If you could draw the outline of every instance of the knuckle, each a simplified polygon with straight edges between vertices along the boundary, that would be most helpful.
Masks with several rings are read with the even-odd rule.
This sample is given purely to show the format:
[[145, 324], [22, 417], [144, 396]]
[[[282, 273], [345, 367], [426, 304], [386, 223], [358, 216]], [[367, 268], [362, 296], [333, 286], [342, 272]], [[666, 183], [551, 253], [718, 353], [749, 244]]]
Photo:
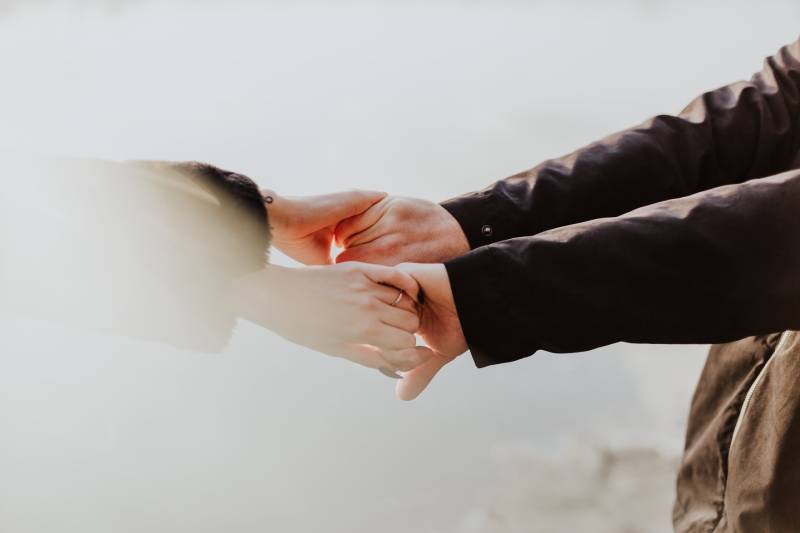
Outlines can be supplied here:
[[413, 204], [409, 199], [400, 197], [402, 198], [395, 198], [392, 208], [395, 214], [401, 217], [405, 218], [413, 213]]

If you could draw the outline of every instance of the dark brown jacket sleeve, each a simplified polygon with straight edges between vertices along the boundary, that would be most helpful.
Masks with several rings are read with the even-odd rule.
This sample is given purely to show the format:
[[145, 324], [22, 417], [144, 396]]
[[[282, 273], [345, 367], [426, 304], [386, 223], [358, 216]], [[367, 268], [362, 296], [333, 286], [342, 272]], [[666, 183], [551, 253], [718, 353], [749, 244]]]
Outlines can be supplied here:
[[723, 187], [645, 207], [619, 217], [594, 220], [481, 247], [446, 264], [462, 326], [478, 367], [519, 359], [541, 349], [553, 352], [582, 351], [620, 341], [640, 343], [719, 343], [754, 335], [800, 328], [800, 169], [771, 177]]
[[790, 172], [774, 178], [760, 179], [797, 167], [800, 140], [800, 41], [781, 49], [750, 82], [736, 83], [700, 96], [678, 116], [659, 116], [640, 126], [609, 137], [572, 154], [497, 183], [483, 191], [449, 201], [443, 204], [461, 224], [474, 250], [447, 265], [462, 326], [478, 367], [518, 359], [541, 349], [557, 352], [581, 351], [619, 341], [673, 343], [718, 342], [800, 326], [799, 283], [794, 281], [800, 258], [793, 243], [800, 242], [797, 214], [800, 210], [799, 173]]
[[554, 228], [597, 218], [617, 216], [642, 206], [691, 194], [718, 186], [776, 174], [793, 167], [800, 142], [800, 40], [766, 59], [763, 70], [747, 82], [739, 82], [707, 93], [697, 98], [677, 116], [661, 115], [631, 129], [616, 134], [559, 159], [547, 161], [531, 170], [498, 182], [484, 190], [447, 201], [442, 204], [461, 224], [472, 248], [520, 236], [531, 235]]

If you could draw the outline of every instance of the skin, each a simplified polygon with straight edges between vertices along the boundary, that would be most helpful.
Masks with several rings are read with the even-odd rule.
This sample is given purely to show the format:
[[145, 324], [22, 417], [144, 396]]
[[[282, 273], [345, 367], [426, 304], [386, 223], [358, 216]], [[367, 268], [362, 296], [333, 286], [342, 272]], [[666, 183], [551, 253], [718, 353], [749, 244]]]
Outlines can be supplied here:
[[412, 276], [418, 284], [421, 291], [424, 295], [423, 303], [418, 306], [420, 321], [419, 333], [433, 352], [425, 361], [403, 375], [404, 379], [397, 383], [396, 394], [402, 400], [413, 400], [423, 392], [441, 368], [465, 352], [468, 348], [457, 312], [447, 272], [442, 263], [431, 264], [407, 263], [399, 265], [400, 270]]
[[[365, 366], [389, 372], [414, 369], [433, 356], [433, 352], [425, 347], [417, 347], [415, 333], [420, 327], [416, 304], [418, 285], [412, 276], [396, 268], [360, 263], [332, 265], [331, 249], [336, 226], [344, 219], [361, 214], [386, 196], [383, 192], [353, 191], [310, 197], [286, 197], [265, 189], [261, 194], [272, 199], [267, 204], [274, 245], [287, 255], [308, 265], [330, 265], [290, 268], [268, 265], [264, 270], [240, 279], [234, 291], [236, 304], [243, 317], [274, 331], [290, 341], [336, 357], [341, 357]], [[401, 290], [404, 296], [396, 306], [392, 305]]]
[[[270, 265], [265, 269], [239, 280], [235, 296], [240, 315], [246, 319], [270, 329], [288, 340], [326, 354], [347, 359], [367, 367], [392, 371], [412, 369], [424, 363], [434, 354], [426, 347], [417, 347], [415, 333], [421, 327], [414, 300], [418, 291], [417, 283], [412, 276], [398, 269], [359, 263], [342, 265], [289, 268]], [[399, 305], [391, 306], [401, 289], [405, 293]]]
[[442, 263], [470, 251], [469, 243], [458, 222], [442, 206], [426, 200], [401, 197], [384, 197], [361, 214], [342, 220], [336, 227], [335, 234], [337, 243], [345, 250], [336, 257], [337, 262], [357, 261], [391, 266], [406, 262], [425, 263]]
[[341, 221], [361, 214], [386, 197], [385, 193], [370, 191], [349, 191], [325, 195], [302, 197], [280, 196], [273, 191], [262, 190], [262, 195], [273, 199], [267, 205], [273, 237], [273, 245], [290, 257], [306, 265], [323, 265], [332, 264], [331, 249], [334, 240], [335, 228]]
[[384, 265], [398, 265], [401, 270], [414, 278], [424, 296], [418, 305], [420, 328], [418, 332], [433, 352], [425, 362], [405, 373], [402, 380], [398, 382], [396, 392], [399, 399], [412, 400], [422, 393], [441, 368], [468, 349], [456, 309], [448, 276], [443, 262], [462, 255], [470, 250], [465, 234], [456, 220], [442, 206], [426, 200], [398, 197], [385, 197], [360, 214], [347, 219], [338, 224], [335, 231], [336, 240], [345, 250], [336, 258], [337, 262], [360, 261]]

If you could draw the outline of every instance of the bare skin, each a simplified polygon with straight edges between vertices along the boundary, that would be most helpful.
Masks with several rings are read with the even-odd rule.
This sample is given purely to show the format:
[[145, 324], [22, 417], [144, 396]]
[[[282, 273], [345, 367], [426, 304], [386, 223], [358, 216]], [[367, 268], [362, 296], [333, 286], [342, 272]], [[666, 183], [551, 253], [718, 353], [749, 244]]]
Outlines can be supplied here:
[[[235, 295], [237, 307], [244, 318], [272, 330], [290, 341], [336, 357], [341, 357], [368, 367], [390, 371], [409, 370], [420, 365], [433, 355], [430, 349], [416, 346], [415, 334], [420, 325], [415, 303], [418, 290], [417, 283], [411, 275], [394, 268], [358, 263], [344, 265], [291, 268], [272, 266], [241, 279]], [[404, 294], [396, 305], [392, 305], [397, 299], [401, 290]]]
[[350, 191], [324, 195], [304, 197], [280, 196], [273, 191], [263, 190], [272, 228], [274, 246], [290, 257], [307, 265], [319, 265], [332, 264], [331, 250], [336, 226], [343, 220], [361, 214], [385, 197], [385, 193], [369, 191]]
[[342, 221], [335, 229], [337, 243], [346, 249], [336, 258], [338, 263], [360, 261], [384, 265], [398, 265], [401, 270], [415, 278], [424, 297], [419, 300], [420, 328], [418, 332], [433, 351], [425, 362], [406, 372], [403, 380], [398, 382], [396, 392], [400, 399], [412, 400], [422, 393], [441, 368], [468, 349], [458, 316], [444, 262], [468, 252], [470, 248], [465, 235], [457, 221], [442, 206], [426, 200], [387, 196], [362, 213]]
[[405, 262], [428, 263], [441, 263], [469, 252], [469, 244], [458, 222], [442, 206], [426, 200], [390, 196], [382, 199], [361, 214], [342, 220], [335, 229], [337, 243], [345, 250], [337, 256], [337, 262], [356, 261], [387, 265], [395, 265]]
[[332, 265], [331, 251], [335, 227], [344, 219], [362, 213], [386, 196], [383, 192], [353, 191], [309, 197], [286, 197], [264, 189], [263, 194], [268, 210], [274, 245], [290, 257], [309, 265], [330, 265], [290, 268], [269, 265], [263, 270], [240, 279], [234, 291], [235, 304], [243, 317], [274, 331], [290, 341], [333, 356], [344, 358], [389, 374], [401, 370], [409, 370], [421, 364], [432, 356], [432, 351], [424, 347], [417, 347], [415, 334], [420, 324], [415, 302], [419, 287], [414, 278], [398, 269], [359, 263]]
[[447, 272], [443, 264], [430, 264], [407, 263], [399, 265], [400, 270], [412, 276], [418, 284], [423, 297], [418, 308], [420, 316], [420, 328], [418, 332], [433, 351], [432, 355], [424, 362], [403, 375], [404, 379], [397, 383], [396, 394], [401, 400], [413, 400], [423, 392], [441, 368], [465, 352], [468, 348], [457, 312]]

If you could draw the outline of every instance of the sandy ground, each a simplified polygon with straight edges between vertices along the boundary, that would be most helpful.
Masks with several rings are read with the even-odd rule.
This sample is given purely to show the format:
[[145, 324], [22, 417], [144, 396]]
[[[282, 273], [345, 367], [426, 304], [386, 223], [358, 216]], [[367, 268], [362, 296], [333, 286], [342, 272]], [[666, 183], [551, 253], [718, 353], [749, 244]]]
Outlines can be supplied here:
[[457, 531], [461, 533], [550, 533], [556, 531], [607, 533], [666, 533], [671, 531], [668, 518], [674, 496], [675, 474], [678, 464], [678, 458], [670, 458], [655, 450], [639, 448], [616, 450], [585, 447], [570, 454], [568, 460], [555, 461], [539, 456], [509, 458], [504, 466], [506, 471], [497, 482], [487, 500], [472, 512]]

